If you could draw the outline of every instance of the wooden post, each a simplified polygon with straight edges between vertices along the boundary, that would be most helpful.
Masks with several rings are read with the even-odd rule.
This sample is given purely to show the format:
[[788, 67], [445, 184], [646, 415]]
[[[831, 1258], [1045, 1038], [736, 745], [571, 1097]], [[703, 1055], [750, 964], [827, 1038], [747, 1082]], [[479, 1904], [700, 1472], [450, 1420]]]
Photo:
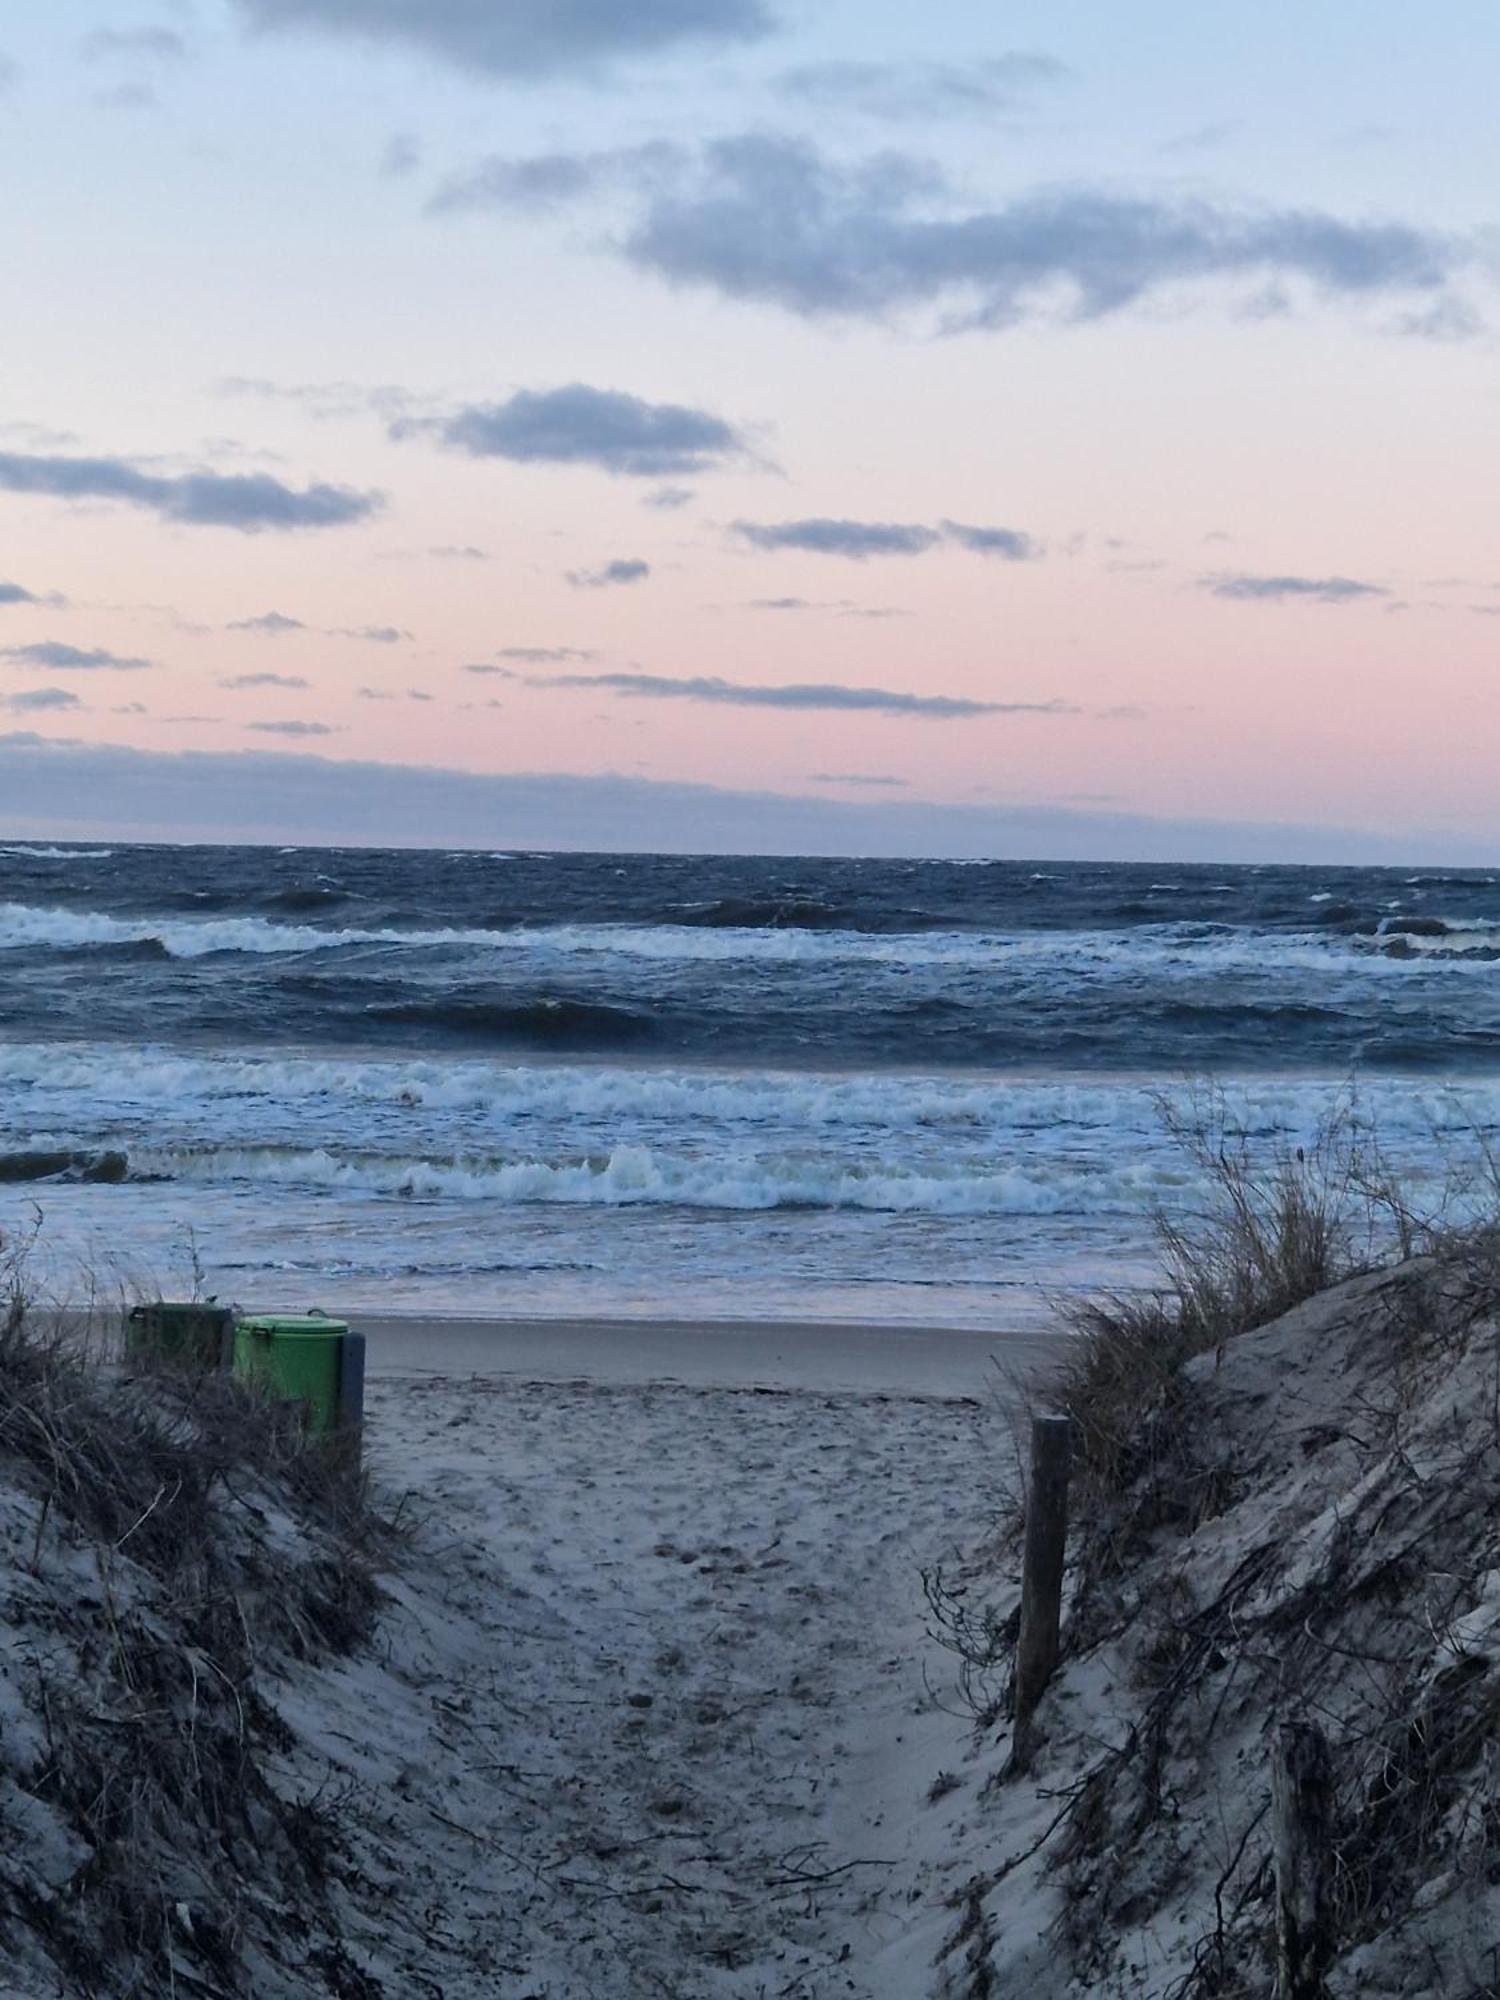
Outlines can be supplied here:
[[1279, 1726], [1274, 1740], [1272, 1785], [1273, 1845], [1277, 1898], [1277, 1933], [1276, 2000], [1324, 2000], [1330, 1941], [1327, 1903], [1331, 1849], [1333, 1793], [1332, 1761], [1326, 1737], [1314, 1723], [1292, 1722]]
[[1061, 1600], [1067, 1527], [1067, 1509], [1072, 1443], [1072, 1419], [1061, 1414], [1033, 1418], [1029, 1486], [1026, 1505], [1021, 1614], [1016, 1659], [1011, 1769], [1023, 1769], [1031, 1754], [1033, 1714], [1056, 1666], [1059, 1650]]
[[357, 1465], [362, 1449], [364, 1406], [366, 1340], [363, 1334], [348, 1330], [340, 1337], [336, 1428], [343, 1446]]

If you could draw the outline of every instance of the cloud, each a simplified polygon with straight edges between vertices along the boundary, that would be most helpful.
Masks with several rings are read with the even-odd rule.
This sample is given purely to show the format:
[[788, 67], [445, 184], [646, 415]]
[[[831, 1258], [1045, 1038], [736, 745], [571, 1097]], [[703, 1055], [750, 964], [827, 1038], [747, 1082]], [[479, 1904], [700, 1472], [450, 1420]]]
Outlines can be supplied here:
[[911, 616], [909, 612], [899, 607], [887, 606], [864, 606], [847, 599], [831, 600], [810, 600], [797, 596], [754, 598], [748, 601], [745, 608], [778, 613], [827, 613], [841, 617], [877, 620]]
[[1041, 703], [995, 703], [964, 698], [829, 684], [790, 684], [774, 686], [730, 682], [717, 677], [678, 678], [635, 672], [615, 672], [591, 675], [575, 674], [533, 678], [532, 685], [555, 688], [607, 690], [635, 698], [684, 700], [709, 704], [801, 710], [867, 711], [939, 719], [957, 719], [986, 714], [1072, 715], [1079, 711], [1060, 701]]
[[[91, 101], [95, 106], [109, 110], [138, 110], [155, 108], [160, 102], [157, 92], [151, 85], [137, 80], [131, 80], [114, 85], [95, 93]], [[200, 718], [163, 718], [178, 720], [196, 720]]]
[[22, 73], [20, 67], [14, 60], [0, 52], [0, 97], [7, 95], [18, 85]]
[[[751, 132], [678, 151], [669, 171], [659, 162], [643, 169], [624, 155], [552, 155], [551, 177], [560, 187], [567, 158], [583, 163], [574, 200], [614, 188], [634, 209], [615, 247], [629, 262], [674, 284], [706, 287], [726, 297], [775, 304], [800, 315], [884, 318], [907, 309], [940, 309], [947, 324], [1000, 330], [1036, 317], [1099, 320], [1182, 286], [1248, 288], [1264, 299], [1302, 286], [1325, 298], [1368, 303], [1416, 297], [1440, 301], [1472, 257], [1465, 240], [1405, 223], [1348, 221], [1317, 208], [1264, 208], [1201, 197], [1122, 193], [1086, 186], [1042, 187], [987, 208], [966, 201], [927, 161], [889, 151], [858, 161], [836, 159], [806, 140]], [[514, 201], [493, 160], [487, 164], [489, 201]], [[527, 162], [504, 163], [513, 190]], [[1456, 324], [1452, 311], [1439, 316], [1445, 330]]]
[[905, 789], [909, 787], [909, 780], [897, 776], [855, 773], [838, 773], [816, 772], [809, 774], [809, 782], [871, 788]]
[[4, 657], [22, 665], [60, 671], [80, 671], [101, 670], [134, 671], [149, 668], [152, 663], [143, 657], [122, 656], [105, 649], [82, 649], [60, 641], [40, 641], [3, 649]]
[[1344, 577], [1313, 578], [1289, 575], [1229, 574], [1202, 579], [1203, 587], [1216, 597], [1233, 601], [1254, 602], [1309, 601], [1332, 604], [1387, 598], [1392, 594], [1383, 586]]
[[490, 559], [487, 551], [474, 545], [441, 545], [429, 548], [426, 553], [431, 557], [437, 559], [472, 561], [486, 561]]
[[[733, 533], [761, 551], [796, 550], [862, 561], [877, 556], [915, 556], [927, 553], [945, 540], [975, 553], [1012, 561], [1031, 560], [1042, 554], [1040, 546], [1030, 536], [1008, 528], [964, 525], [947, 519], [936, 527], [919, 524], [863, 522], [821, 516], [779, 523], [733, 522]], [[799, 599], [758, 600], [758, 608], [796, 609], [813, 608]]]
[[693, 489], [679, 486], [667, 485], [659, 488], [644, 497], [642, 504], [657, 511], [677, 511], [689, 505], [696, 497]]
[[273, 610], [266, 613], [229, 623], [225, 630], [254, 632], [269, 636], [277, 636], [294, 631], [304, 631], [308, 629], [303, 620]]
[[354, 628], [331, 628], [311, 626], [301, 620], [273, 609], [263, 614], [229, 623], [225, 629], [234, 632], [251, 632], [270, 637], [278, 637], [291, 632], [309, 632], [387, 645], [410, 639], [411, 633], [395, 627], [370, 625]]
[[[465, 663], [461, 670], [471, 675], [502, 678], [512, 680], [520, 678], [513, 669], [488, 662]], [[554, 657], [547, 649], [520, 649], [522, 656], [545, 661]], [[566, 653], [560, 653], [556, 657], [567, 657]]]
[[53, 687], [42, 687], [17, 692], [4, 698], [2, 706], [13, 712], [36, 712], [80, 709], [82, 704], [77, 694], [69, 690]]
[[221, 679], [218, 684], [222, 689], [239, 690], [267, 687], [288, 690], [305, 690], [311, 685], [305, 677], [263, 671], [241, 674]]
[[681, 148], [669, 141], [657, 140], [636, 146], [583, 152], [558, 152], [526, 156], [488, 155], [441, 183], [426, 205], [427, 214], [438, 215], [488, 209], [514, 210], [544, 214], [597, 194], [623, 182], [637, 191], [667, 183], [686, 158]]
[[1023, 561], [1035, 559], [1041, 552], [1034, 540], [1026, 534], [1006, 528], [987, 526], [972, 526], [946, 520], [942, 524], [942, 532], [950, 540], [971, 552], [1008, 561]]
[[918, 59], [902, 61], [830, 60], [788, 68], [773, 80], [773, 87], [783, 96], [819, 109], [845, 110], [887, 121], [1012, 113], [1029, 103], [1040, 90], [1067, 80], [1071, 73], [1065, 63], [1044, 54], [1016, 51], [962, 65]]
[[349, 36], [370, 43], [410, 47], [470, 71], [502, 79], [593, 71], [621, 60], [658, 54], [680, 44], [729, 44], [757, 39], [771, 32], [775, 19], [762, 0], [235, 0], [241, 14], [258, 30], [301, 28]]
[[79, 50], [86, 61], [118, 59], [169, 62], [182, 60], [189, 54], [186, 40], [180, 33], [164, 27], [148, 26], [132, 29], [97, 28], [84, 36]]
[[588, 465], [619, 475], [650, 478], [700, 473], [746, 453], [745, 444], [733, 427], [711, 413], [676, 404], [653, 404], [630, 394], [575, 383], [552, 391], [519, 391], [505, 403], [466, 406], [434, 425], [399, 422], [391, 427], [396, 437], [432, 427], [445, 445], [474, 457], [498, 457], [517, 462]]
[[399, 178], [407, 176], [414, 172], [422, 162], [423, 150], [420, 141], [411, 133], [399, 132], [391, 135], [381, 155], [380, 170], [385, 177]]
[[650, 564], [639, 558], [613, 560], [593, 571], [579, 570], [567, 572], [567, 580], [573, 587], [593, 589], [632, 584], [645, 580], [650, 574]]
[[560, 663], [589, 660], [595, 657], [593, 650], [564, 647], [507, 646], [499, 649], [498, 658], [533, 664]]
[[1159, 151], [1169, 156], [1213, 151], [1223, 145], [1241, 129], [1238, 122], [1224, 120], [1207, 123], [1173, 136], [1162, 143]]
[[1494, 843], [1413, 831], [1352, 832], [1338, 827], [1161, 818], [1047, 805], [953, 805], [913, 798], [838, 799], [626, 777], [545, 772], [486, 775], [458, 769], [334, 759], [315, 751], [165, 752], [51, 740], [21, 729], [0, 736], [0, 792], [11, 832], [22, 837], [202, 840], [339, 845], [454, 847], [735, 854], [1024, 857], [1172, 861], [1486, 864]]
[[0, 580], [0, 606], [19, 604], [34, 604], [38, 601], [34, 593], [15, 583]]
[[936, 530], [921, 525], [861, 522], [823, 517], [816, 517], [773, 524], [735, 521], [732, 532], [761, 551], [797, 550], [858, 560], [890, 555], [916, 556], [936, 546], [940, 538]]
[[0, 489], [72, 500], [98, 499], [146, 508], [171, 522], [199, 526], [223, 526], [247, 533], [344, 526], [370, 517], [383, 505], [381, 496], [318, 482], [299, 491], [265, 473], [225, 475], [202, 471], [173, 476], [149, 472], [121, 458], [0, 453]]
[[250, 731], [290, 738], [324, 737], [338, 732], [331, 726], [320, 722], [295, 719], [248, 722], [245, 726]]

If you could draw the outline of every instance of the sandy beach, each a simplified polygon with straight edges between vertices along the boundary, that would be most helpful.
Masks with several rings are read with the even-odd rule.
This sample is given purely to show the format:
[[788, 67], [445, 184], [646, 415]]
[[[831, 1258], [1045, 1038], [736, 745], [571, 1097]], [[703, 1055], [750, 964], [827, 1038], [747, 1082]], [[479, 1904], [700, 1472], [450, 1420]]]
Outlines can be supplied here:
[[403, 1962], [391, 1962], [391, 1926], [367, 1940], [384, 1977], [444, 1995], [805, 1995], [910, 1996], [940, 1939], [952, 1830], [926, 1801], [940, 1773], [964, 1755], [966, 1717], [950, 1708], [948, 1660], [926, 1634], [921, 1570], [970, 1549], [992, 1520], [1011, 1465], [1005, 1374], [1040, 1357], [1043, 1341], [854, 1327], [483, 1323], [388, 1318], [363, 1321], [370, 1343], [368, 1442], [374, 1474], [415, 1524], [418, 1559], [392, 1580], [377, 1730], [370, 1729], [368, 1676], [342, 1667], [314, 1677], [299, 1728], [347, 1774], [363, 1872], [402, 1880], [401, 1907], [426, 1913]]

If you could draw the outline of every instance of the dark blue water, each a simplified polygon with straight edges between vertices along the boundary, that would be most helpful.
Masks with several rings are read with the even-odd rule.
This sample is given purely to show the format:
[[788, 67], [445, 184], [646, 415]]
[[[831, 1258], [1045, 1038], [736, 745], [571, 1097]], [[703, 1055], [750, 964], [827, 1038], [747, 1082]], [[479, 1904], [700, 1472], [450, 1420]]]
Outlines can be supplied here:
[[1202, 1187], [1164, 1130], [1158, 1099], [1211, 1072], [1257, 1144], [1305, 1144], [1349, 1094], [1417, 1189], [1438, 1190], [1476, 1131], [1500, 1147], [1500, 885], [1484, 872], [860, 862], [197, 848], [50, 849], [18, 841], [0, 849], [0, 1150], [124, 1151], [124, 1183], [0, 1183], [0, 1238], [24, 1235], [44, 1211], [43, 1262], [125, 1290], [179, 1289], [200, 1263], [212, 1290], [256, 1304], [388, 1305], [475, 1312], [815, 1316], [1011, 1326], [1043, 1314], [1047, 1292], [1146, 1276], [1154, 1208], [1191, 1209]]
[[1452, 1071], [1485, 1067], [1500, 1055], [1500, 886], [1481, 872], [742, 859], [196, 848], [28, 851], [16, 844], [0, 855], [0, 1032], [217, 1043], [477, 1051], [797, 1065], [1139, 1070], [1290, 1068]]

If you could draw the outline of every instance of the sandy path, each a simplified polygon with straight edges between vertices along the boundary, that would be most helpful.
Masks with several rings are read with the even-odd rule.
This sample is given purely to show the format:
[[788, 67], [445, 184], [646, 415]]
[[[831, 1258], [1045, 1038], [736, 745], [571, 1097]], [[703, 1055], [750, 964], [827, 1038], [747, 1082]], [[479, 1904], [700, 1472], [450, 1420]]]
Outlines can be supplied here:
[[467, 1990], [450, 1969], [435, 1990], [523, 1996], [854, 1996], [898, 2000], [878, 1971], [883, 1949], [918, 1922], [933, 1881], [924, 1853], [925, 1790], [962, 1731], [923, 1688], [944, 1663], [925, 1640], [919, 1570], [976, 1538], [1006, 1471], [1008, 1433], [978, 1370], [969, 1398], [667, 1384], [376, 1374], [369, 1385], [369, 1428], [375, 1469], [423, 1512], [421, 1573], [393, 1608], [392, 1661], [416, 1708], [391, 1715], [386, 1771], [372, 1748], [364, 1778], [387, 1786], [419, 1707], [443, 1718], [444, 1758], [419, 1774], [420, 1791], [444, 1796], [427, 1883], [435, 1937], [476, 1969]]
[[1057, 1351], [1057, 1336], [1043, 1333], [810, 1322], [787, 1322], [474, 1319], [358, 1313], [353, 1321], [367, 1335], [369, 1372], [379, 1374], [507, 1375], [527, 1380], [641, 1384], [668, 1381], [699, 1387], [763, 1387], [944, 1396], [983, 1396], [995, 1378], [997, 1361], [1006, 1372], [1028, 1369]]

